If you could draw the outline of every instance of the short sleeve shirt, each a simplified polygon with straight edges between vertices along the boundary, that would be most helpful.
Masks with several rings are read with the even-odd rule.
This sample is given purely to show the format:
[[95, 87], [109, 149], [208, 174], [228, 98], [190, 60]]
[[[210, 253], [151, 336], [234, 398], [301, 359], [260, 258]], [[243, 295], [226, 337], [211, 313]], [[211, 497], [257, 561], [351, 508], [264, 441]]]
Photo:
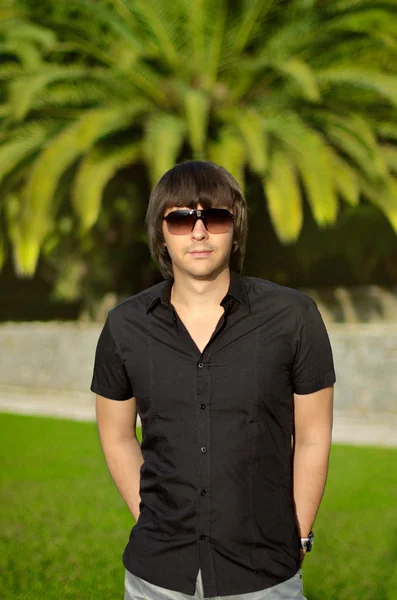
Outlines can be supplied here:
[[194, 596], [197, 573], [201, 568], [205, 596], [241, 594], [265, 589], [289, 579], [299, 568], [300, 543], [292, 493], [292, 450], [294, 394], [309, 394], [333, 385], [336, 379], [330, 342], [322, 317], [314, 300], [297, 290], [255, 277], [245, 277], [231, 270], [229, 290], [221, 302], [224, 311], [203, 353], [199, 350], [170, 300], [172, 278], [124, 300], [109, 312], [97, 344], [91, 391], [112, 400], [121, 401], [135, 397], [142, 426], [141, 450], [144, 460], [140, 473], [140, 513], [123, 554], [123, 562], [128, 571], [153, 584]]

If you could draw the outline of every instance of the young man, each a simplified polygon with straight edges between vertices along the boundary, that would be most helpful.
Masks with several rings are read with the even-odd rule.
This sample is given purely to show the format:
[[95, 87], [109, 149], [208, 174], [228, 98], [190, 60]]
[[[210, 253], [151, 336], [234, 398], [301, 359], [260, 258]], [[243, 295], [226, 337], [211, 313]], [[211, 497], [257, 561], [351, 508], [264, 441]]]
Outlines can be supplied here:
[[[98, 342], [91, 390], [96, 394], [98, 428], [109, 471], [136, 521], [123, 555], [125, 570], [125, 600], [183, 600], [209, 598], [232, 600], [293, 600], [303, 599], [301, 565], [305, 551], [311, 549], [313, 525], [326, 482], [331, 437], [334, 372], [333, 357], [327, 332], [314, 300], [298, 291], [260, 278], [241, 276], [247, 230], [246, 204], [237, 182], [225, 169], [208, 162], [194, 161], [177, 165], [162, 177], [152, 192], [147, 213], [150, 248], [166, 280], [127, 299], [110, 310]], [[142, 445], [135, 436], [137, 411], [142, 422]]]

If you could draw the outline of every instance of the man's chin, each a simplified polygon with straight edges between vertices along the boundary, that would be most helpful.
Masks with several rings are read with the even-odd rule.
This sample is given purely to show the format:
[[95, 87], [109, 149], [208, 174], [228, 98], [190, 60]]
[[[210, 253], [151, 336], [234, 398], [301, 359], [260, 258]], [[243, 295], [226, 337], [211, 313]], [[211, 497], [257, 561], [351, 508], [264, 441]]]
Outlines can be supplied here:
[[223, 271], [228, 267], [224, 265], [216, 265], [204, 264], [204, 260], [203, 263], [199, 264], [189, 265], [188, 271], [191, 276], [197, 279], [206, 280], [211, 280], [215, 279]]

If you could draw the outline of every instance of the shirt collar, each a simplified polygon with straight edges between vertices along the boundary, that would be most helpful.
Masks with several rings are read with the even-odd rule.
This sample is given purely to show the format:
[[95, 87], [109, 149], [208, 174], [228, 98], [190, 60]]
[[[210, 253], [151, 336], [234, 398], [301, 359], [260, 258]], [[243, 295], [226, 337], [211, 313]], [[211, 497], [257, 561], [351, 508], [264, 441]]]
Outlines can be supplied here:
[[[235, 271], [231, 270], [230, 273], [230, 282], [228, 291], [220, 304], [223, 305], [227, 302], [228, 297], [231, 296], [244, 306], [249, 313], [250, 311], [250, 307], [248, 295], [243, 277]], [[147, 314], [156, 306], [161, 303], [168, 307], [171, 305], [170, 301], [171, 291], [174, 280], [172, 277], [164, 281], [157, 294], [153, 297], [151, 297], [148, 305], [146, 311]]]

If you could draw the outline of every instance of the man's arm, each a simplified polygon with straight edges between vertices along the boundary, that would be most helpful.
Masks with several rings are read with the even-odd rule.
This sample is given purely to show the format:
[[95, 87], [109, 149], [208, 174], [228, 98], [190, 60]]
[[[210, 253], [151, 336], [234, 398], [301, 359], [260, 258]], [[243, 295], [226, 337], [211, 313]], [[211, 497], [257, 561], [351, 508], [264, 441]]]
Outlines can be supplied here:
[[141, 451], [140, 444], [136, 436], [136, 419], [137, 413], [135, 397], [125, 401], [117, 401], [96, 395], [96, 417], [101, 442], [106, 462], [111, 475], [118, 489], [136, 521], [138, 520], [140, 499], [139, 489], [140, 483], [140, 468], [144, 461]]
[[333, 413], [333, 386], [331, 386], [310, 394], [294, 394], [295, 429], [294, 444], [294, 460], [293, 467], [294, 481], [293, 492], [300, 537], [307, 537], [311, 530], [323, 495], [328, 472], [328, 464], [332, 433]]

